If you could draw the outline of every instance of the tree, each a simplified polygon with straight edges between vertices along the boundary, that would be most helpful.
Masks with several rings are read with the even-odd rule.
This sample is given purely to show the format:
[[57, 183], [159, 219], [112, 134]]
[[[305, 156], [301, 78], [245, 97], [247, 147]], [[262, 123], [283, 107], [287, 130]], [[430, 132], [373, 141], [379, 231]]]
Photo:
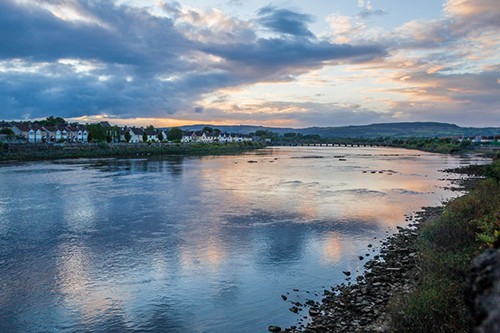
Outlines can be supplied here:
[[113, 138], [112, 137], [109, 133], [106, 135], [106, 139], [107, 143], [111, 143]]
[[14, 134], [13, 130], [10, 128], [5, 127], [7, 128], [3, 128], [0, 130], [0, 134], [3, 134], [9, 136], [13, 136]]
[[147, 142], [148, 140], [148, 136], [146, 130], [144, 130], [142, 136], [143, 142]]
[[158, 135], [158, 139], [160, 142], [163, 141], [164, 137], [163, 136], [163, 132], [160, 131]]
[[106, 131], [104, 127], [100, 124], [87, 124], [87, 132], [91, 134], [92, 140], [97, 141], [106, 141]]
[[38, 121], [36, 121], [34, 122], [43, 126], [52, 126], [65, 125], [66, 123], [65, 119], [58, 117], [51, 116], [49, 117], [48, 117], [44, 120]]
[[170, 141], [178, 141], [182, 139], [183, 133], [181, 129], [177, 127], [173, 127], [175, 128], [171, 128], [167, 133], [167, 139]]
[[124, 133], [124, 137], [127, 143], [129, 143], [131, 139], [131, 135], [129, 131], [127, 131]]
[[208, 133], [208, 134], [212, 134], [214, 130], [213, 129], [213, 128], [207, 126], [205, 127], [204, 127], [202, 131]]

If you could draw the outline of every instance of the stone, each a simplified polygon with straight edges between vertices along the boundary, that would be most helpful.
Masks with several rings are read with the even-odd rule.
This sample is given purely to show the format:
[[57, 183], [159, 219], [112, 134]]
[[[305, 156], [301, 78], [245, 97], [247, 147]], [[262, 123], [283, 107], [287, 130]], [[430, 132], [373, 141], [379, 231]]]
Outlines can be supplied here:
[[270, 327], [269, 325], [268, 331], [273, 332], [279, 332], [281, 331], [281, 327], [277, 326], [275, 326], [271, 325]]
[[493, 333], [500, 332], [500, 236], [495, 244], [496, 249], [488, 249], [480, 255], [473, 259], [470, 272], [468, 277], [465, 295], [468, 314], [472, 324], [471, 332], [476, 333]]

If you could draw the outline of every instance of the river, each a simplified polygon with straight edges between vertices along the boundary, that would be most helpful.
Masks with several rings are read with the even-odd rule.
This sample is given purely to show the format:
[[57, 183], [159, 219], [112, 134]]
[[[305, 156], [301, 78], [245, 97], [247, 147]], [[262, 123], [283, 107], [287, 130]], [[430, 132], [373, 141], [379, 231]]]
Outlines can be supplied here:
[[270, 324], [286, 327], [297, 325], [305, 314], [296, 314], [289, 311], [291, 301], [319, 300], [325, 288], [344, 281], [343, 271], [360, 272], [364, 261], [357, 257], [376, 254], [381, 239], [405, 223], [405, 214], [411, 214], [424, 206], [435, 205], [458, 194], [447, 189], [450, 185], [441, 169], [486, 161], [477, 157], [464, 157], [434, 154], [402, 149], [329, 147], [274, 147], [236, 156], [155, 158], [147, 159], [84, 159], [0, 164], [0, 332], [231, 332], [246, 333], [265, 332]]

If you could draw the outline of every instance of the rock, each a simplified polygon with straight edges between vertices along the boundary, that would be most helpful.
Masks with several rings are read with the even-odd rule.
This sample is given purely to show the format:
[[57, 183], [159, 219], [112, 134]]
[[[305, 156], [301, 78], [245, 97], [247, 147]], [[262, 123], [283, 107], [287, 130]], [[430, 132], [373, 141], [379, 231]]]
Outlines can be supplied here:
[[[476, 333], [493, 333], [500, 332], [500, 245], [496, 244], [496, 249], [488, 249], [472, 261], [472, 265], [468, 279], [465, 295], [468, 312], [472, 325], [471, 332]], [[499, 238], [496, 243], [500, 242], [500, 236]]]
[[287, 299], [287, 297], [285, 295], [281, 295], [281, 297], [285, 302]]
[[313, 317], [315, 317], [319, 315], [320, 315], [321, 311], [320, 312], [319, 308], [310, 308], [309, 310], [309, 314]]
[[[381, 245], [380, 253], [376, 253], [371, 260], [366, 260], [364, 272], [360, 276], [354, 271], [342, 271], [347, 280], [351, 279], [353, 283], [341, 283], [324, 292], [324, 297], [319, 304], [308, 300], [305, 305], [310, 306], [309, 313], [312, 321], [302, 320], [298, 331], [305, 333], [348, 332], [384, 332], [386, 327], [386, 307], [393, 295], [408, 293], [417, 282], [418, 274], [415, 264], [418, 254], [415, 243], [416, 238], [420, 232], [418, 228], [412, 229], [398, 228], [398, 232], [378, 241]], [[428, 208], [419, 215], [419, 222], [424, 223], [428, 220], [437, 217], [439, 211]], [[297, 313], [304, 308], [293, 306], [290, 311]], [[375, 247], [371, 244], [367, 244], [369, 251], [375, 251]], [[349, 278], [354, 274], [359, 276]], [[481, 333], [489, 331], [479, 331], [476, 333]], [[357, 257], [362, 260], [362, 256]]]
[[275, 326], [271, 325], [270, 327], [269, 325], [268, 331], [273, 332], [279, 332], [281, 331], [281, 327], [277, 326]]

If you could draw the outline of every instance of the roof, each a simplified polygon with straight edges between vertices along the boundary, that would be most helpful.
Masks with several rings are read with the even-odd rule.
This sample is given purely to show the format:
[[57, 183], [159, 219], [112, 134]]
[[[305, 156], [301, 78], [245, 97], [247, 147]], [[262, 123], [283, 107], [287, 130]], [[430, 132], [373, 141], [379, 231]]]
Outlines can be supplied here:
[[158, 130], [154, 129], [148, 129], [144, 130], [145, 133], [150, 136], [153, 135], [158, 135], [159, 131], [158, 133]]
[[28, 132], [30, 129], [31, 128], [31, 124], [29, 123], [19, 123], [14, 126], [17, 127], [20, 131], [24, 132]]

